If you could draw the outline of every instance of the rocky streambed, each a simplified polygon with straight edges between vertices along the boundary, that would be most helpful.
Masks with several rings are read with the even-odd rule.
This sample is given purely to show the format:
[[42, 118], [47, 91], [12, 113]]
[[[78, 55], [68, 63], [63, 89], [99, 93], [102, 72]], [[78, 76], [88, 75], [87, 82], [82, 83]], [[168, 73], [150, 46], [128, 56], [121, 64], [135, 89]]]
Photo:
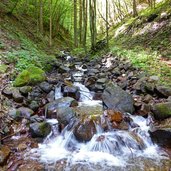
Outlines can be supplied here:
[[169, 156], [169, 149], [171, 145], [171, 86], [160, 85], [158, 76], [149, 76], [131, 65], [129, 61], [116, 57], [109, 53], [102, 58], [93, 60], [86, 58], [81, 60], [70, 56], [67, 54], [58, 57], [58, 62], [54, 62], [52, 72], [46, 74], [46, 79], [39, 83], [27, 82], [21, 87], [14, 87], [10, 84], [5, 85], [2, 90], [2, 101], [3, 105], [8, 106], [8, 112], [1, 116], [0, 125], [0, 137], [1, 141], [0, 152], [0, 166], [2, 170], [86, 170], [162, 170], [169, 170], [171, 167]]

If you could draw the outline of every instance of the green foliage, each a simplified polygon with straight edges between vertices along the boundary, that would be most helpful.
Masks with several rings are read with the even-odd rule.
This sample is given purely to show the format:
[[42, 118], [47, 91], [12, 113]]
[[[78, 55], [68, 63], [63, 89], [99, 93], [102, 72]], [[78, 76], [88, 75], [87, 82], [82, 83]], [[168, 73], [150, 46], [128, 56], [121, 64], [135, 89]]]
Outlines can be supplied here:
[[4, 64], [0, 64], [0, 73], [5, 73], [8, 67], [8, 66]]
[[45, 80], [45, 72], [43, 70], [39, 68], [34, 66], [30, 66], [27, 70], [23, 70], [18, 76], [15, 80], [14, 82], [14, 86], [18, 87], [31, 84], [32, 85], [34, 85]]
[[112, 53], [120, 57], [124, 57], [130, 60], [133, 65], [144, 70], [146, 72], [151, 75], [158, 75], [161, 79], [162, 82], [167, 82], [169, 79], [171, 82], [170, 77], [171, 79], [171, 70], [168, 66], [163, 63], [159, 61], [159, 57], [157, 54], [157, 52], [149, 52], [139, 47], [134, 47], [133, 49], [129, 50], [125, 49], [125, 48], [114, 45], [111, 49]]

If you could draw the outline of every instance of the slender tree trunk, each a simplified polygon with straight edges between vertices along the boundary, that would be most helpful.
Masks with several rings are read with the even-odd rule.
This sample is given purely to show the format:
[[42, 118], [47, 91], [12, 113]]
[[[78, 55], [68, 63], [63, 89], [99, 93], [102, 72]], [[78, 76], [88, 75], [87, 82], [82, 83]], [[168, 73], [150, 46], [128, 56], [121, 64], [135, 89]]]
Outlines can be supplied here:
[[80, 5], [79, 3], [80, 7], [79, 12], [79, 42], [81, 46], [82, 43], [82, 21], [83, 15], [82, 6], [83, 8], [82, 0], [79, 1]]
[[139, 16], [138, 15], [137, 8], [136, 1], [137, 0], [133, 0], [133, 17]]
[[87, 52], [86, 44], [87, 34], [87, 12], [88, 4], [87, 0], [83, 0], [83, 46], [86, 54]]
[[74, 43], [75, 47], [78, 47], [78, 36], [77, 33], [78, 35], [77, 30], [77, 0], [74, 0]]
[[106, 38], [107, 44], [107, 48], [109, 48], [109, 39], [108, 26], [108, 0], [106, 0]]
[[40, 31], [43, 35], [43, 29], [44, 31], [43, 24], [43, 0], [39, 0], [40, 10], [39, 19], [40, 25], [39, 23], [40, 29]]
[[49, 10], [50, 14], [49, 21], [49, 45], [52, 46], [52, 0], [49, 0]]

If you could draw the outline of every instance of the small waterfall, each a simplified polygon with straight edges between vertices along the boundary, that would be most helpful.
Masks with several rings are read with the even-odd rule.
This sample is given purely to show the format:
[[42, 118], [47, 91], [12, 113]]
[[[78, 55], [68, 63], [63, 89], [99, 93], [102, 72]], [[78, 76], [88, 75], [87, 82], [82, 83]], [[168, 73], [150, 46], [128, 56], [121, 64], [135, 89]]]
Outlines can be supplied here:
[[63, 97], [63, 95], [61, 91], [61, 86], [56, 86], [55, 91], [55, 100], [59, 99], [59, 98]]
[[[88, 143], [82, 143], [77, 141], [74, 135], [74, 124], [71, 126], [69, 125], [64, 128], [61, 133], [58, 130], [58, 120], [47, 120], [52, 126], [52, 131], [49, 135], [45, 140], [43, 144], [39, 144], [39, 148], [35, 149], [32, 149], [28, 156], [32, 158], [40, 161], [47, 164], [51, 164], [61, 160], [66, 162], [68, 167], [73, 166], [79, 164], [85, 164], [85, 163], [89, 165], [94, 164], [99, 164], [102, 168], [106, 166], [115, 167], [120, 167], [120, 170], [127, 170], [127, 166], [131, 166], [130, 161], [136, 161], [136, 159], [143, 158], [153, 160], [158, 160], [157, 164], [161, 162], [159, 161], [164, 158], [163, 156], [163, 152], [159, 151], [158, 145], [153, 144], [148, 133], [149, 127], [146, 122], [146, 119], [140, 116], [133, 116], [128, 114], [135, 124], [139, 125], [139, 127], [133, 128], [130, 127], [129, 130], [120, 130], [114, 129], [109, 125], [108, 131], [104, 131], [101, 125], [105, 122], [105, 115], [100, 115], [100, 120], [101, 124], [94, 122], [97, 132]], [[80, 88], [81, 96], [79, 106], [85, 106], [86, 110], [92, 106], [101, 105], [101, 101], [94, 101], [93, 96], [87, 88], [79, 82], [73, 84]], [[55, 90], [55, 99], [61, 96], [61, 87], [57, 87]], [[133, 169], [136, 170], [143, 170], [142, 169]]]
[[82, 84], [78, 82], [74, 83], [74, 85], [78, 87], [79, 87], [81, 95], [80, 100], [82, 102], [88, 101], [92, 101], [93, 97], [88, 88], [87, 88]]

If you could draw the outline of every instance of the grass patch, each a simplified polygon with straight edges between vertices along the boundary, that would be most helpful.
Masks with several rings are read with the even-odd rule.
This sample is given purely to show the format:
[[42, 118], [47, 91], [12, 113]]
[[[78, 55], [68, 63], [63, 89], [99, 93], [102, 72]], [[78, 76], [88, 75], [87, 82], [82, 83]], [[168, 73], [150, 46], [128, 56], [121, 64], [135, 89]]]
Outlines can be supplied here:
[[163, 63], [159, 60], [159, 55], [158, 57], [157, 52], [150, 52], [146, 51], [139, 47], [135, 47], [134, 49], [129, 50], [116, 45], [114, 45], [111, 49], [112, 53], [115, 55], [129, 59], [134, 66], [140, 68], [148, 74], [151, 75], [156, 75], [160, 77], [161, 82], [166, 83], [170, 83], [171, 81], [171, 68]]

